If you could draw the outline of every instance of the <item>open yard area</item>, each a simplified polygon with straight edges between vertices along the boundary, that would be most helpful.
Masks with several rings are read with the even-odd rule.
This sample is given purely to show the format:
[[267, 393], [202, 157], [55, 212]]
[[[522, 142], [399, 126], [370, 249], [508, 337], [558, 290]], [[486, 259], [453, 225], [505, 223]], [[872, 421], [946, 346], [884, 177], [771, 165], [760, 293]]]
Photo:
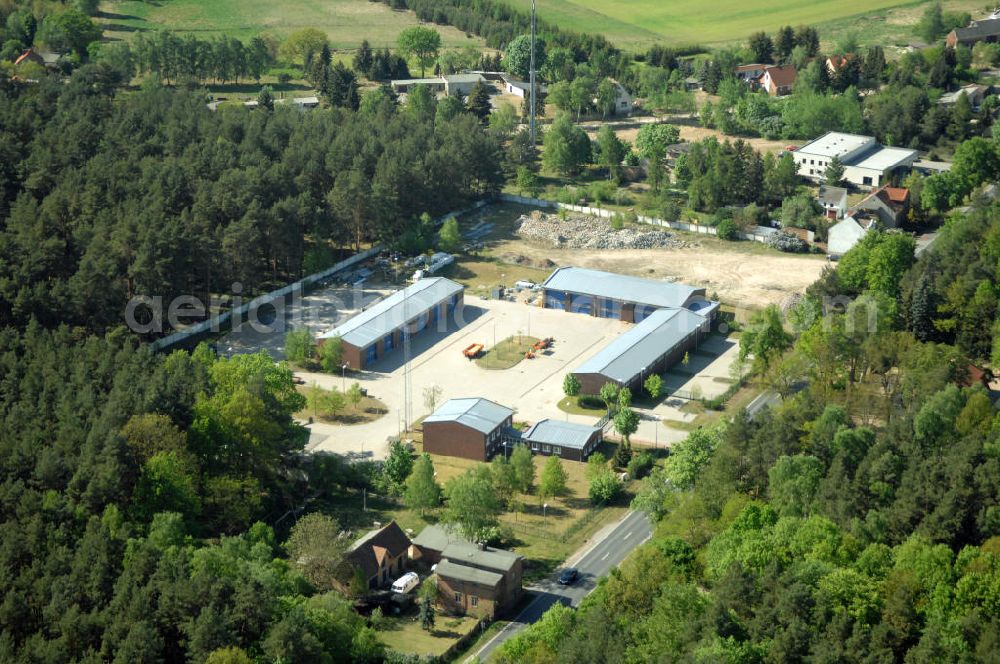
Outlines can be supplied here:
[[[373, 47], [393, 46], [399, 33], [405, 28], [419, 24], [414, 13], [407, 11], [394, 11], [383, 3], [364, 0], [339, 0], [280, 2], [268, 2], [264, 0], [170, 0], [163, 2], [128, 0], [123, 2], [106, 2], [101, 5], [102, 14], [98, 17], [110, 38], [124, 39], [138, 31], [165, 29], [180, 33], [193, 33], [203, 37], [222, 34], [245, 40], [261, 32], [269, 32], [280, 38], [302, 28], [317, 28], [327, 33], [333, 49], [355, 49], [363, 39], [368, 39]], [[456, 48], [469, 44], [482, 45], [482, 40], [472, 37], [452, 27], [435, 25], [435, 29], [441, 34], [444, 48]]]
[[399, 652], [427, 656], [440, 657], [459, 639], [474, 629], [479, 621], [474, 617], [468, 616], [460, 617], [438, 615], [434, 630], [428, 632], [422, 628], [415, 609], [402, 616], [385, 618], [378, 632], [380, 639], [391, 649]]
[[[522, 270], [529, 266], [548, 266], [533, 270], [535, 274], [551, 272], [552, 267], [572, 265], [658, 279], [678, 280], [691, 285], [705, 287], [724, 302], [738, 308], [754, 308], [784, 301], [790, 294], [802, 292], [817, 279], [827, 262], [821, 256], [785, 254], [753, 242], [728, 242], [705, 236], [673, 231], [680, 238], [688, 241], [685, 246], [676, 248], [613, 250], [597, 250], [560, 248], [526, 241], [516, 234], [517, 218], [533, 209], [524, 206], [502, 204], [489, 206], [460, 220], [464, 228], [489, 228], [489, 232], [481, 237], [488, 247], [476, 261], [487, 264], [490, 259]], [[467, 265], [459, 260], [459, 269]]]

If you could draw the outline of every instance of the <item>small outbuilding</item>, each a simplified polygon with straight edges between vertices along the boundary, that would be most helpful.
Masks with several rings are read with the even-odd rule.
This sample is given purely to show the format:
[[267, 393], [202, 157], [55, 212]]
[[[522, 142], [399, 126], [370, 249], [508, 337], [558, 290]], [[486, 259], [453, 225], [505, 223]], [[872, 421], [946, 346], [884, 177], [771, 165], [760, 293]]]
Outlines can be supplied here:
[[508, 438], [516, 438], [517, 434], [512, 428], [513, 410], [484, 398], [460, 398], [449, 400], [422, 421], [424, 452], [481, 461], [487, 461], [500, 451]]
[[852, 216], [848, 216], [828, 229], [828, 253], [833, 256], [842, 256], [860, 241], [875, 224], [875, 220], [866, 218], [858, 219]]
[[817, 196], [817, 199], [824, 211], [824, 215], [830, 219], [841, 219], [846, 214], [848, 207], [848, 192], [846, 188], [824, 185], [820, 185]]
[[532, 451], [539, 454], [555, 456], [574, 461], [584, 461], [603, 441], [603, 432], [601, 428], [577, 423], [546, 418], [537, 422], [521, 434], [521, 443], [529, 445]]

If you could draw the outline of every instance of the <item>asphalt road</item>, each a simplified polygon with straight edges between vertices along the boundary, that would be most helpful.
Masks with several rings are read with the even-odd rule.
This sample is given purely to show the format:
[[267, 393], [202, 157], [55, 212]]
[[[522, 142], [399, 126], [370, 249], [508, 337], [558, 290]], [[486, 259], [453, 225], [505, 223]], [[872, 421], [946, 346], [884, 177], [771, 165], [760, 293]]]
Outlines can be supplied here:
[[599, 534], [597, 542], [569, 559], [564, 567], [576, 567], [579, 573], [579, 579], [571, 586], [560, 586], [557, 581], [561, 568], [548, 578], [526, 589], [535, 597], [508, 625], [466, 661], [478, 656], [481, 661], [487, 661], [489, 656], [506, 640], [523, 630], [527, 625], [535, 622], [556, 602], [575, 607], [596, 587], [597, 581], [617, 565], [634, 549], [651, 537], [653, 528], [645, 514], [633, 511], [628, 513], [621, 521]]

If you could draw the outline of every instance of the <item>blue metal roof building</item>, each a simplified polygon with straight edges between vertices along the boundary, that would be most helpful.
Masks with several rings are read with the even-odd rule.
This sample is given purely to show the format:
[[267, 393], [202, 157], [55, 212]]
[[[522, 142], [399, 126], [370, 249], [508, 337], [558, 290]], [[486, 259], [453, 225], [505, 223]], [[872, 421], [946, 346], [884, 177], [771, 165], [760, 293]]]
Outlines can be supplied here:
[[483, 398], [460, 398], [448, 400], [430, 415], [424, 419], [424, 423], [454, 421], [486, 434], [491, 433], [513, 415], [514, 410]]
[[583, 461], [592, 453], [603, 440], [603, 433], [601, 428], [577, 423], [546, 418], [535, 423], [521, 434], [521, 441], [531, 446], [532, 451], [538, 453], [559, 456], [573, 460]]
[[705, 289], [678, 283], [643, 278], [575, 267], [563, 267], [555, 270], [542, 285], [545, 307], [638, 323], [653, 311], [659, 309], [696, 309], [703, 315], [715, 314], [714, 303], [707, 299]]
[[402, 346], [404, 330], [408, 334], [413, 335], [429, 328], [461, 304], [463, 299], [463, 286], [444, 277], [433, 277], [420, 280], [413, 284], [386, 297], [332, 330], [320, 335], [320, 341], [338, 336], [343, 342], [345, 363], [352, 369], [362, 369], [395, 348]]
[[653, 373], [661, 373], [678, 361], [688, 350], [695, 347], [699, 339], [709, 332], [710, 319], [686, 309], [660, 309], [651, 313], [638, 324], [607, 345], [602, 350], [575, 369], [572, 373], [580, 380], [584, 394], [597, 394], [604, 383], [611, 382], [634, 390], [640, 388], [643, 378]]

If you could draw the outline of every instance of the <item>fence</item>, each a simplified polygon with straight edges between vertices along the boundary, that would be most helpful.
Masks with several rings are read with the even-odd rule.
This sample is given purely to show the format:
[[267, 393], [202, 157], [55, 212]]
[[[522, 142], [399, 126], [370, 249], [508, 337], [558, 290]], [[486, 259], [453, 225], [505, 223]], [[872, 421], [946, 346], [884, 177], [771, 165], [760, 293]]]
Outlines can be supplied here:
[[[165, 350], [179, 346], [188, 346], [212, 333], [232, 328], [246, 320], [249, 312], [283, 298], [306, 293], [313, 287], [322, 283], [341, 272], [376, 255], [383, 250], [383, 245], [376, 245], [367, 250], [349, 257], [322, 271], [309, 275], [298, 281], [279, 289], [259, 296], [238, 308], [223, 313], [162, 338], [156, 340], [149, 345], [153, 351]], [[440, 226], [449, 218], [467, 213], [483, 207], [490, 202], [486, 200], [480, 200], [465, 208], [442, 215], [434, 220], [434, 226]]]
[[[540, 207], [564, 209], [602, 218], [610, 218], [617, 213], [608, 209], [568, 204], [547, 200], [502, 193], [498, 198], [504, 202]], [[659, 218], [642, 215], [638, 215], [637, 220], [641, 223], [694, 233], [706, 235], [718, 235], [715, 227], [699, 224], [694, 224], [677, 221], [669, 221]], [[748, 233], [739, 233], [741, 239], [764, 243], [776, 229], [757, 226]]]

